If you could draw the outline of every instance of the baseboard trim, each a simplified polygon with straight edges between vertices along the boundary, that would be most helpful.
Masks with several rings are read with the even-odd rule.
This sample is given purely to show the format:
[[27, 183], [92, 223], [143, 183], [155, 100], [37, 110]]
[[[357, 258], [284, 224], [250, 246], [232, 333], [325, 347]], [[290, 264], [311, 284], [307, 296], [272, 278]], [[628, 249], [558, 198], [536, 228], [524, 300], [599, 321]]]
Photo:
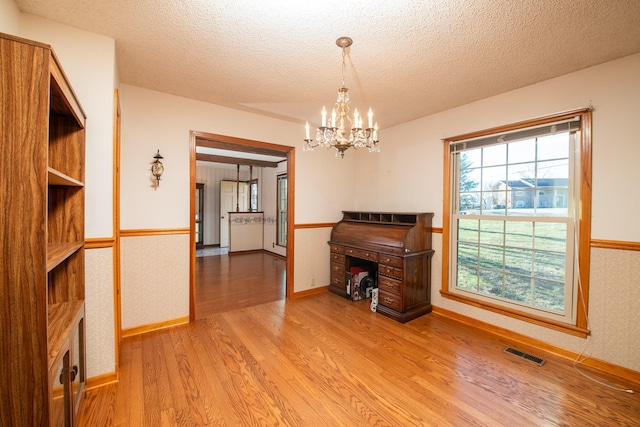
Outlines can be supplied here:
[[322, 287], [313, 288], [302, 291], [296, 292], [292, 295], [292, 299], [296, 299], [305, 297], [321, 293], [328, 292], [328, 286], [320, 286]]
[[178, 318], [139, 326], [125, 329], [122, 330], [121, 333], [122, 338], [125, 338], [142, 334], [172, 327], [180, 325], [189, 323], [189, 316], [186, 316]]
[[86, 382], [86, 390], [89, 391], [98, 388], [113, 384], [118, 382], [118, 375], [115, 371], [88, 378]]
[[279, 258], [283, 260], [285, 260], [287, 259], [286, 256], [281, 255], [277, 253], [270, 251], [266, 249], [263, 249], [262, 251], [267, 254], [271, 256], [273, 256]]
[[[500, 337], [508, 339], [537, 349], [548, 354], [552, 354], [573, 361], [580, 357], [578, 353], [568, 350], [522, 334], [463, 315], [440, 307], [433, 306], [432, 311], [433, 313], [484, 331]], [[583, 361], [581, 364], [624, 379], [640, 385], [640, 372], [602, 360], [590, 357]]]
[[231, 256], [238, 255], [242, 255], [254, 253], [259, 253], [265, 251], [262, 249], [256, 249], [252, 250], [232, 251], [228, 251], [228, 255]]

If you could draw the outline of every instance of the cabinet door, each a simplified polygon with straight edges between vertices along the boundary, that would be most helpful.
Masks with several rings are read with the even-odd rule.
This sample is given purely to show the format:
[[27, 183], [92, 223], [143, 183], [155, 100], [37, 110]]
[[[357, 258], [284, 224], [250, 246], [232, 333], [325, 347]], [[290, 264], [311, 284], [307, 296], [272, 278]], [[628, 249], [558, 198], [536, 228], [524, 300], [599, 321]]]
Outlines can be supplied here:
[[51, 388], [51, 426], [56, 427], [71, 427], [71, 417], [70, 408], [71, 408], [69, 388], [69, 371], [70, 355], [68, 350], [64, 355], [56, 371]]
[[85, 361], [84, 318], [82, 317], [77, 324], [72, 339], [71, 347], [73, 351], [69, 372], [72, 394], [73, 419], [73, 424], [77, 426], [78, 416], [78, 412], [83, 399], [85, 386]]

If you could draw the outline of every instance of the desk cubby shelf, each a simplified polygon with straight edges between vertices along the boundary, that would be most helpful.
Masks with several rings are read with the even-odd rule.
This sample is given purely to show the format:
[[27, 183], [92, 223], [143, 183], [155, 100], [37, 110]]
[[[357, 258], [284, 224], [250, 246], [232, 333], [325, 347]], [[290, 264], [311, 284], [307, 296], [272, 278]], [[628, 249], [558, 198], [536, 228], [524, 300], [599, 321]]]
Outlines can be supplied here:
[[402, 225], [415, 225], [419, 214], [411, 213], [388, 213], [366, 212], [343, 211], [343, 221], [350, 221], [363, 222], [380, 223]]

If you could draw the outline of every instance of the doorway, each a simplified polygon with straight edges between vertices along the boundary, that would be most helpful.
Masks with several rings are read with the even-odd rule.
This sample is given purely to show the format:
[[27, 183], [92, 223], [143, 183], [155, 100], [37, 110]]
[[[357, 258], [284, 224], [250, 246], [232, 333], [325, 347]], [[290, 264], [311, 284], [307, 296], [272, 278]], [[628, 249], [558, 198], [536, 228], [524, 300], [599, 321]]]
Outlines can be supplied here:
[[[287, 233], [289, 237], [286, 248], [285, 289], [285, 298], [290, 298], [293, 292], [294, 240], [293, 228], [295, 184], [294, 180], [295, 160], [295, 147], [264, 142], [202, 132], [190, 131], [190, 216], [191, 220], [190, 231], [191, 236], [190, 263], [190, 321], [195, 320], [196, 270], [196, 215], [196, 159], [203, 160], [202, 155], [197, 153], [197, 147], [203, 147], [246, 154], [251, 153], [259, 155], [277, 156], [286, 159], [286, 168], [288, 177], [287, 222]], [[208, 161], [221, 161], [228, 163], [249, 164], [240, 158], [229, 158], [228, 153], [226, 159], [213, 155], [206, 155]]]

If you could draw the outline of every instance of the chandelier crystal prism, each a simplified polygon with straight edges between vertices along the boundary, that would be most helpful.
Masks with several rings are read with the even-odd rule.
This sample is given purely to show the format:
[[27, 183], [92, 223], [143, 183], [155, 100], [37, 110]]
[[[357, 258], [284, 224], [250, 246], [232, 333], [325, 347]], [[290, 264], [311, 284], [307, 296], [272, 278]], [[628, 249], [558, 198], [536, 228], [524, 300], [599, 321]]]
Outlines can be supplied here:
[[348, 89], [345, 85], [346, 49], [354, 43], [350, 37], [341, 37], [336, 40], [336, 44], [342, 49], [342, 85], [338, 90], [337, 100], [328, 120], [327, 111], [323, 105], [321, 120], [321, 126], [317, 128], [316, 140], [310, 139], [310, 128], [308, 120], [305, 127], [306, 135], [304, 142], [303, 151], [313, 151], [315, 147], [336, 148], [336, 158], [339, 154], [343, 158], [346, 150], [352, 147], [356, 149], [361, 148], [367, 148], [369, 152], [380, 152], [377, 123], [373, 124], [373, 113], [370, 108], [367, 116], [367, 127], [363, 128], [363, 118], [355, 108], [352, 119], [349, 115], [350, 103]]

